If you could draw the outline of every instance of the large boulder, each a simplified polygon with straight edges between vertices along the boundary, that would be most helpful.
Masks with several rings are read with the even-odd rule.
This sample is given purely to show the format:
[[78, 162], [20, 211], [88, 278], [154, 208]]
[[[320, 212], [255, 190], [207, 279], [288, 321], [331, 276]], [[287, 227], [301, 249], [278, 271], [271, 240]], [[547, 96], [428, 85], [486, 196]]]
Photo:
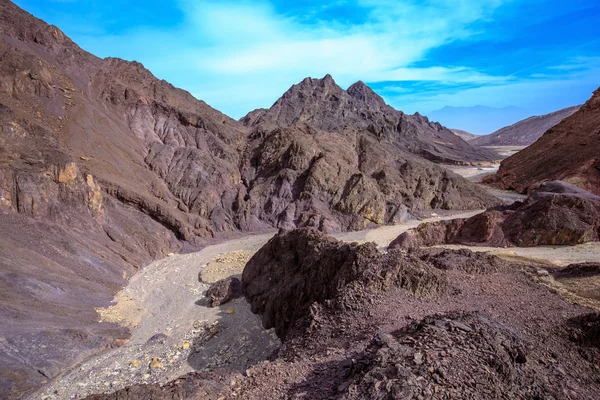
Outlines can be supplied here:
[[353, 243], [343, 243], [312, 228], [303, 228], [292, 231], [282, 232], [275, 236], [250, 259], [243, 272], [243, 281], [246, 297], [250, 303], [254, 313], [261, 314], [264, 328], [275, 327], [276, 333], [283, 339], [294, 324], [309, 315], [312, 303], [338, 300], [347, 291], [360, 291], [367, 288], [372, 289], [387, 287], [395, 285], [421, 296], [433, 296], [444, 291], [446, 283], [444, 276], [431, 266], [415, 257], [397, 252], [385, 254], [379, 252], [374, 243], [359, 244]]
[[575, 245], [600, 239], [600, 197], [564, 182], [555, 181], [544, 184], [524, 202], [518, 202], [509, 207], [492, 209], [467, 219], [450, 220], [424, 224], [401, 235], [390, 244], [390, 248], [402, 248], [407, 249], [450, 243], [501, 247], [512, 246], [529, 247], [541, 245]]

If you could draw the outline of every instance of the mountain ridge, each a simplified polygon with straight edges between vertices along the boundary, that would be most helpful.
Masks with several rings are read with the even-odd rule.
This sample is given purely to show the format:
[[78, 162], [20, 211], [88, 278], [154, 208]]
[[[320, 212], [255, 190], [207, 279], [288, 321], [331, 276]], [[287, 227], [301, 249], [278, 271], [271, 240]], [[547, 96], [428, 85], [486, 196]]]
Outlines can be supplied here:
[[383, 143], [387, 143], [402, 151], [408, 151], [432, 161], [458, 164], [481, 163], [490, 163], [498, 160], [499, 156], [493, 152], [473, 147], [438, 123], [430, 122], [428, 118], [417, 113], [408, 115], [391, 107], [377, 94], [361, 81], [350, 86], [348, 90], [344, 90], [336, 84], [330, 74], [321, 79], [307, 78], [287, 90], [270, 108], [250, 113], [240, 120], [244, 125], [254, 129], [268, 130], [280, 126], [286, 126], [300, 122], [325, 131], [339, 131], [349, 126], [367, 131]]
[[479, 146], [526, 146], [533, 143], [549, 129], [578, 110], [582, 105], [577, 105], [552, 112], [547, 114], [532, 116], [509, 126], [502, 128], [497, 131], [490, 134], [477, 137], [470, 140], [469, 143]]
[[533, 191], [545, 181], [560, 180], [566, 181], [592, 193], [600, 196], [600, 89], [596, 89], [588, 101], [581, 106], [576, 112], [545, 132], [536, 142], [508, 158], [503, 160], [496, 175], [488, 177], [487, 181], [503, 188], [513, 189], [523, 193]]

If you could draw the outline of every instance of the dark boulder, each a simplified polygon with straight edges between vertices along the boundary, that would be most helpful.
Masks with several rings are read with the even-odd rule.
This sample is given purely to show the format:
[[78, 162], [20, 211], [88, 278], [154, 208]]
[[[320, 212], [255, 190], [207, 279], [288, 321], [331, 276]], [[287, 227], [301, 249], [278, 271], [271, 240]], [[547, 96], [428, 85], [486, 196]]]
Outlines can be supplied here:
[[242, 291], [242, 285], [240, 280], [235, 277], [228, 277], [212, 284], [206, 292], [206, 296], [211, 307], [215, 307], [224, 304], [241, 295]]
[[353, 243], [343, 243], [312, 228], [304, 228], [286, 232], [281, 232], [274, 237], [249, 260], [243, 272], [243, 281], [246, 297], [250, 303], [254, 313], [261, 314], [264, 328], [275, 327], [278, 336], [284, 338], [292, 325], [310, 314], [310, 307], [315, 302], [333, 301], [340, 298], [345, 291], [382, 288], [395, 285], [421, 296], [432, 296], [444, 291], [446, 284], [445, 277], [435, 269], [418, 259], [400, 252], [380, 253], [373, 242], [360, 245]]

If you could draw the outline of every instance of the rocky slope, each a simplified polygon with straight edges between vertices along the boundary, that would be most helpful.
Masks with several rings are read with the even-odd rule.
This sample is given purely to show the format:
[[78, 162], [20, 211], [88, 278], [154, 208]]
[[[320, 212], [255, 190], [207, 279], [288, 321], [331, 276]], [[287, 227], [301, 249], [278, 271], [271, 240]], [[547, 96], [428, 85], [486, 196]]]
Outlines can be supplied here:
[[308, 78], [293, 86], [269, 109], [255, 110], [241, 120], [245, 125], [260, 131], [270, 130], [274, 127], [286, 127], [300, 122], [324, 131], [337, 132], [350, 128], [368, 132], [378, 142], [396, 149], [408, 151], [433, 161], [460, 164], [492, 162], [499, 159], [498, 155], [488, 150], [473, 147], [438, 123], [433, 123], [420, 114], [408, 115], [394, 109], [385, 103], [383, 99], [361, 81], [350, 86], [346, 91], [337, 85], [331, 76], [328, 75], [321, 79]]
[[476, 209], [483, 205], [495, 202], [484, 190], [473, 184], [466, 184], [463, 178], [409, 153], [390, 149], [367, 133], [350, 128], [338, 133], [325, 132], [304, 124], [297, 124], [265, 132], [256, 130], [249, 137], [246, 153], [242, 166], [242, 179], [249, 188], [243, 203], [243, 212], [277, 227], [290, 228], [298, 226], [313, 226], [329, 232], [352, 229], [363, 229], [374, 225], [400, 222], [417, 213], [432, 209]]
[[390, 244], [390, 248], [416, 249], [422, 246], [429, 246], [452, 243], [502, 247], [509, 246], [529, 247], [543, 245], [574, 245], [592, 241], [600, 241], [600, 197], [563, 182], [557, 181], [542, 184], [538, 190], [524, 202], [517, 202], [510, 206], [492, 209], [467, 219], [459, 219], [422, 224], [417, 228], [402, 234]]
[[568, 304], [547, 288], [533, 282], [525, 272], [531, 268], [465, 250], [421, 250], [407, 254], [396, 250], [383, 254], [375, 250], [373, 245], [342, 244], [312, 228], [278, 234], [251, 259], [244, 272], [244, 281], [248, 286], [248, 298], [256, 312], [260, 313], [266, 326], [276, 326], [284, 343], [271, 359], [250, 367], [243, 374], [225, 369], [189, 374], [166, 385], [137, 385], [113, 393], [90, 396], [89, 400], [145, 399], [149, 398], [182, 399], [192, 398], [223, 399], [303, 398], [324, 399], [454, 398], [459, 399], [510, 398], [522, 399], [541, 398], [594, 399], [600, 395], [600, 385], [597, 380], [598, 340], [598, 316], [583, 307]]
[[523, 193], [532, 191], [543, 182], [553, 180], [563, 180], [576, 185], [590, 192], [600, 195], [600, 89], [595, 91], [592, 97], [575, 113], [544, 133], [535, 143], [503, 161], [497, 174], [487, 180], [505, 188], [511, 188]]
[[[318, 226], [325, 230], [344, 230], [397, 221], [434, 208], [475, 209], [491, 205], [495, 200], [472, 184], [413, 154], [390, 148], [367, 130], [369, 125], [353, 117], [343, 132], [328, 132], [305, 125], [289, 125], [267, 129], [249, 128], [215, 110], [188, 93], [158, 79], [139, 63], [110, 58], [100, 59], [82, 50], [57, 28], [31, 16], [7, 0], [0, 0], [0, 231], [0, 289], [0, 317], [7, 322], [1, 325], [0, 398], [15, 398], [57, 375], [61, 370], [100, 349], [118, 344], [127, 334], [115, 325], [99, 324], [93, 307], [105, 306], [133, 273], [150, 261], [172, 252], [245, 231], [257, 231], [279, 227]], [[438, 132], [444, 143], [445, 128], [429, 124], [424, 118], [395, 115], [407, 136], [419, 126]], [[423, 143], [424, 154], [442, 154], [446, 146]], [[452, 143], [451, 150], [465, 149], [467, 156], [481, 154], [460, 142]], [[358, 85], [352, 95], [361, 97]], [[419, 154], [416, 141], [410, 149]], [[382, 118], [387, 113], [372, 111]]]
[[478, 135], [476, 135], [463, 130], [457, 129], [451, 129], [451, 130], [454, 134], [458, 136], [467, 142], [468, 142], [480, 136]]
[[488, 135], [474, 137], [469, 140], [465, 138], [470, 144], [478, 146], [527, 146], [533, 143], [549, 129], [553, 127], [580, 109], [579, 105], [559, 110], [545, 115], [531, 117], [501, 129]]

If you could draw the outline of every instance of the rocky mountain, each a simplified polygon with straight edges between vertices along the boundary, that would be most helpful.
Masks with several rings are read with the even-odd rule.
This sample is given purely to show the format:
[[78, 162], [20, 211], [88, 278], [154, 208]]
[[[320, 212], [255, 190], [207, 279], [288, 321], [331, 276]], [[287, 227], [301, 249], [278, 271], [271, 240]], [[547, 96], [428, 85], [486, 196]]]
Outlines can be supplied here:
[[[408, 116], [387, 107], [368, 87], [359, 84], [339, 96], [366, 116], [344, 107], [347, 125], [334, 131], [337, 122], [315, 107], [304, 111], [302, 119], [323, 121], [319, 124], [293, 120], [290, 114], [267, 125], [275, 111], [256, 111], [250, 115], [265, 121], [242, 125], [185, 92], [155, 77], [139, 63], [110, 58], [100, 59], [82, 50], [58, 29], [26, 13], [7, 0], [0, 0], [0, 234], [0, 337], [0, 398], [18, 398], [97, 350], [116, 345], [128, 335], [121, 327], [99, 322], [94, 308], [107, 306], [115, 293], [137, 270], [149, 262], [183, 248], [190, 249], [214, 239], [280, 227], [314, 226], [326, 231], [355, 229], [398, 221], [434, 209], [478, 209], [496, 203], [485, 191], [419, 156], [463, 162], [494, 158], [468, 145], [422, 116]], [[311, 85], [334, 90], [331, 78], [306, 81]]]
[[463, 139], [464, 140], [468, 142], [480, 136], [478, 135], [476, 135], [463, 130], [457, 129], [451, 129], [452, 132]]
[[497, 174], [488, 178], [488, 182], [495, 183], [504, 188], [511, 188], [523, 193], [534, 190], [543, 182], [554, 180], [563, 180], [578, 186], [592, 193], [600, 194], [600, 89], [595, 91], [592, 97], [577, 111], [544, 133], [535, 143], [503, 161]]
[[577, 111], [581, 106], [578, 105], [559, 110], [551, 113], [539, 116], [534, 116], [518, 122], [512, 125], [503, 128], [491, 134], [472, 138], [468, 143], [479, 146], [527, 146], [533, 143], [548, 130]]
[[487, 163], [500, 159], [498, 155], [488, 150], [473, 147], [438, 123], [433, 123], [420, 114], [408, 115], [394, 109], [385, 103], [383, 99], [361, 81], [350, 86], [346, 91], [337, 85], [331, 76], [328, 75], [321, 79], [308, 78], [293, 86], [269, 109], [255, 110], [240, 120], [247, 126], [260, 131], [302, 123], [323, 131], [332, 132], [340, 132], [348, 128], [367, 132], [379, 142], [399, 150], [407, 151], [433, 161], [456, 164]]

